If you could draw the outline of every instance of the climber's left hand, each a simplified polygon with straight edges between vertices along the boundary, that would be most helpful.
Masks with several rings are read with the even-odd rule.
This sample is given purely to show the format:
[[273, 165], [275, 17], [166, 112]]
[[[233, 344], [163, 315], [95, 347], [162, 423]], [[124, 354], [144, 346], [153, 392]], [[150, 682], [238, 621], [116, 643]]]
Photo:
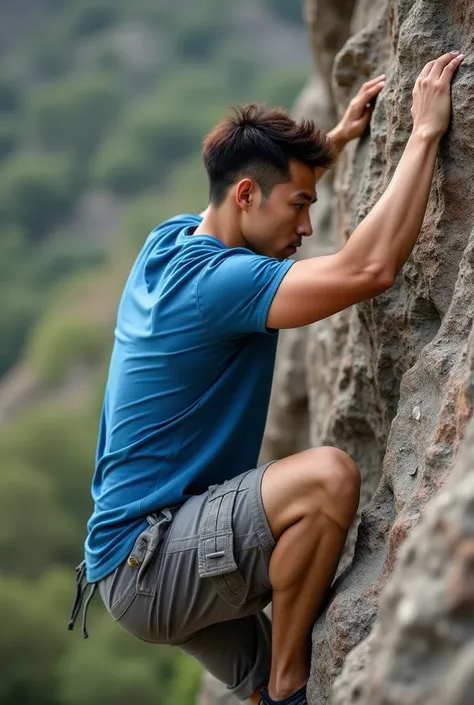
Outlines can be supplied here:
[[334, 131], [338, 136], [342, 143], [346, 143], [361, 136], [369, 124], [375, 105], [375, 100], [385, 85], [386, 74], [382, 74], [363, 84], [356, 96], [351, 100], [347, 109], [343, 117], [337, 127]]

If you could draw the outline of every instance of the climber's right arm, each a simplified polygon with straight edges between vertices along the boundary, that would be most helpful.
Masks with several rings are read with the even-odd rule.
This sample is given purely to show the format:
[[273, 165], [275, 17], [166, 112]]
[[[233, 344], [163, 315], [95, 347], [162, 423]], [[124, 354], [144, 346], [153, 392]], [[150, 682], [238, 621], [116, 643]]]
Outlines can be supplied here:
[[372, 210], [356, 229], [340, 252], [329, 256], [312, 258], [294, 264], [283, 279], [271, 305], [267, 320], [268, 328], [291, 328], [309, 324], [333, 314], [351, 305], [376, 296], [392, 286], [398, 273], [408, 258], [417, 240], [423, 221], [431, 186], [439, 142], [448, 126], [451, 110], [450, 84], [454, 73], [464, 57], [447, 54], [427, 64], [418, 78], [413, 93], [413, 132], [388, 188]]

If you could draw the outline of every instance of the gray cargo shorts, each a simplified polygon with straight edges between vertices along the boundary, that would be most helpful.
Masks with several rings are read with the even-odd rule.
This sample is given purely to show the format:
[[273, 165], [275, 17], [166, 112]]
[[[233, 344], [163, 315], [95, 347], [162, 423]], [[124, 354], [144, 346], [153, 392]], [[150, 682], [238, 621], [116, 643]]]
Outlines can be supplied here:
[[264, 511], [261, 494], [261, 483], [264, 472], [271, 462], [218, 485], [211, 486], [207, 492], [193, 497], [172, 513], [167, 509], [148, 517], [149, 526], [139, 535], [127, 560], [99, 583], [99, 591], [110, 614], [126, 630], [138, 638], [152, 643], [176, 645], [200, 661], [204, 668], [225, 684], [242, 701], [268, 682], [271, 658], [271, 623], [262, 610], [271, 602], [272, 592], [269, 576], [269, 562], [275, 543]]

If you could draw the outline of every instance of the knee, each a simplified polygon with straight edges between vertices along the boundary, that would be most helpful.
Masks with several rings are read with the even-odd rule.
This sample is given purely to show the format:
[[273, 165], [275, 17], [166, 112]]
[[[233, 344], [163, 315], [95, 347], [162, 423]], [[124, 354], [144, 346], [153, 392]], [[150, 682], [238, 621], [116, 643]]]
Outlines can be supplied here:
[[354, 520], [358, 508], [360, 497], [361, 478], [360, 473], [353, 459], [345, 452], [337, 448], [327, 446], [315, 450], [319, 451], [319, 463], [323, 454], [323, 480], [325, 493], [331, 501], [332, 505], [336, 508], [339, 523], [345, 528], [349, 528]]

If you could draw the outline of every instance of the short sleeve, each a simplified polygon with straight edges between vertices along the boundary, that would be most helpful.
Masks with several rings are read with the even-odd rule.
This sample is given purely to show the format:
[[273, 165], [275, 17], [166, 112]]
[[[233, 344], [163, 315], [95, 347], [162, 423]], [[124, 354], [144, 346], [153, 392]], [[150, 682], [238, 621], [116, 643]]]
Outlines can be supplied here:
[[254, 254], [242, 249], [238, 249], [210, 262], [199, 276], [196, 287], [197, 303], [202, 320], [211, 335], [218, 338], [225, 338], [258, 332], [263, 333], [273, 333], [266, 326], [267, 316], [273, 299], [282, 280], [294, 262], [290, 260], [279, 261], [275, 259]]

